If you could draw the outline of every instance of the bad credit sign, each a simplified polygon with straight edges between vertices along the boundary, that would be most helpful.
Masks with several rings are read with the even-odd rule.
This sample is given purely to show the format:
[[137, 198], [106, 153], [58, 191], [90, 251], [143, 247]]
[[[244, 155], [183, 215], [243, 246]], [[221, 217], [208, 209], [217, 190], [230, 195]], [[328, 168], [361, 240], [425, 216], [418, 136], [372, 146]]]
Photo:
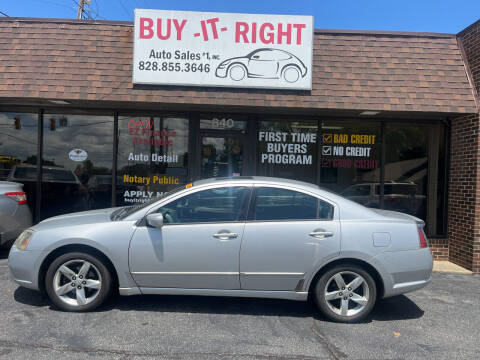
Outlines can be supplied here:
[[135, 9], [133, 83], [141, 84], [261, 88], [310, 90], [312, 74], [313, 16], [265, 15], [225, 13], [172, 11]]

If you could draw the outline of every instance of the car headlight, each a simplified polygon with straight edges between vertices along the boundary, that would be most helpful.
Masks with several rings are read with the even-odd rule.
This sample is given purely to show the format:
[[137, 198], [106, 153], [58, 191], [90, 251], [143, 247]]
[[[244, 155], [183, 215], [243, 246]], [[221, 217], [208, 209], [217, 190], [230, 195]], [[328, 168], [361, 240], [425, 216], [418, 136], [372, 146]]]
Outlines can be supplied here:
[[20, 250], [25, 250], [27, 247], [32, 237], [33, 237], [34, 231], [30, 229], [26, 229], [28, 230], [23, 231], [18, 237], [16, 241], [16, 247]]

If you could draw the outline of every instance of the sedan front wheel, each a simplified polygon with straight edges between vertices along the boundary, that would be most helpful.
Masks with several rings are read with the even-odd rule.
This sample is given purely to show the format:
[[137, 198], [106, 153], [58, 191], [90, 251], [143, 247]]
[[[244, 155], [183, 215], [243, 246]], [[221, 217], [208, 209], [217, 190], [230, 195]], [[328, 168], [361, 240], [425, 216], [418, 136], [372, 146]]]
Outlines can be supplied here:
[[51, 263], [47, 271], [45, 279], [46, 292], [54, 304], [59, 308], [66, 311], [90, 311], [102, 304], [110, 294], [112, 289], [112, 280], [111, 275], [108, 269], [100, 259], [93, 255], [81, 252], [63, 254]]
[[246, 67], [240, 64], [233, 64], [229, 69], [229, 75], [232, 80], [236, 81], [240, 81], [244, 79], [246, 77], [247, 73]]
[[355, 265], [338, 265], [326, 272], [319, 278], [315, 288], [315, 300], [317, 305], [325, 316], [334, 321], [341, 322], [355, 322], [360, 320], [369, 314], [373, 308], [376, 300], [376, 287], [375, 282], [369, 273], [362, 268]]

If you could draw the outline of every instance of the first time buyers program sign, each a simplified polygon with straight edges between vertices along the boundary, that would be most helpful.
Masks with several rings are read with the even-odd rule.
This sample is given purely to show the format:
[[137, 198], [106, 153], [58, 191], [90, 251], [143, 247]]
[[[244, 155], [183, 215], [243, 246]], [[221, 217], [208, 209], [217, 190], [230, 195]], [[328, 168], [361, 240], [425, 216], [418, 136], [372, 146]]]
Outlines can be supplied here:
[[310, 90], [312, 75], [313, 27], [313, 16], [270, 15], [172, 11], [135, 9], [133, 83], [141, 84], [238, 87]]

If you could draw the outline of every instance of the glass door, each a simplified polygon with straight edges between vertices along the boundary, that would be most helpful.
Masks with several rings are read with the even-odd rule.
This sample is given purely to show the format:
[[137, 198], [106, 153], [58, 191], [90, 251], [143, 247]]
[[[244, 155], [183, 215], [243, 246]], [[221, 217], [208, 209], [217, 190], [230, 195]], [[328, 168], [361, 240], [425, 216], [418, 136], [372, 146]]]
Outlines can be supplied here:
[[243, 176], [244, 174], [244, 136], [240, 135], [225, 135], [210, 133], [212, 134], [202, 134], [200, 140], [200, 178]]

